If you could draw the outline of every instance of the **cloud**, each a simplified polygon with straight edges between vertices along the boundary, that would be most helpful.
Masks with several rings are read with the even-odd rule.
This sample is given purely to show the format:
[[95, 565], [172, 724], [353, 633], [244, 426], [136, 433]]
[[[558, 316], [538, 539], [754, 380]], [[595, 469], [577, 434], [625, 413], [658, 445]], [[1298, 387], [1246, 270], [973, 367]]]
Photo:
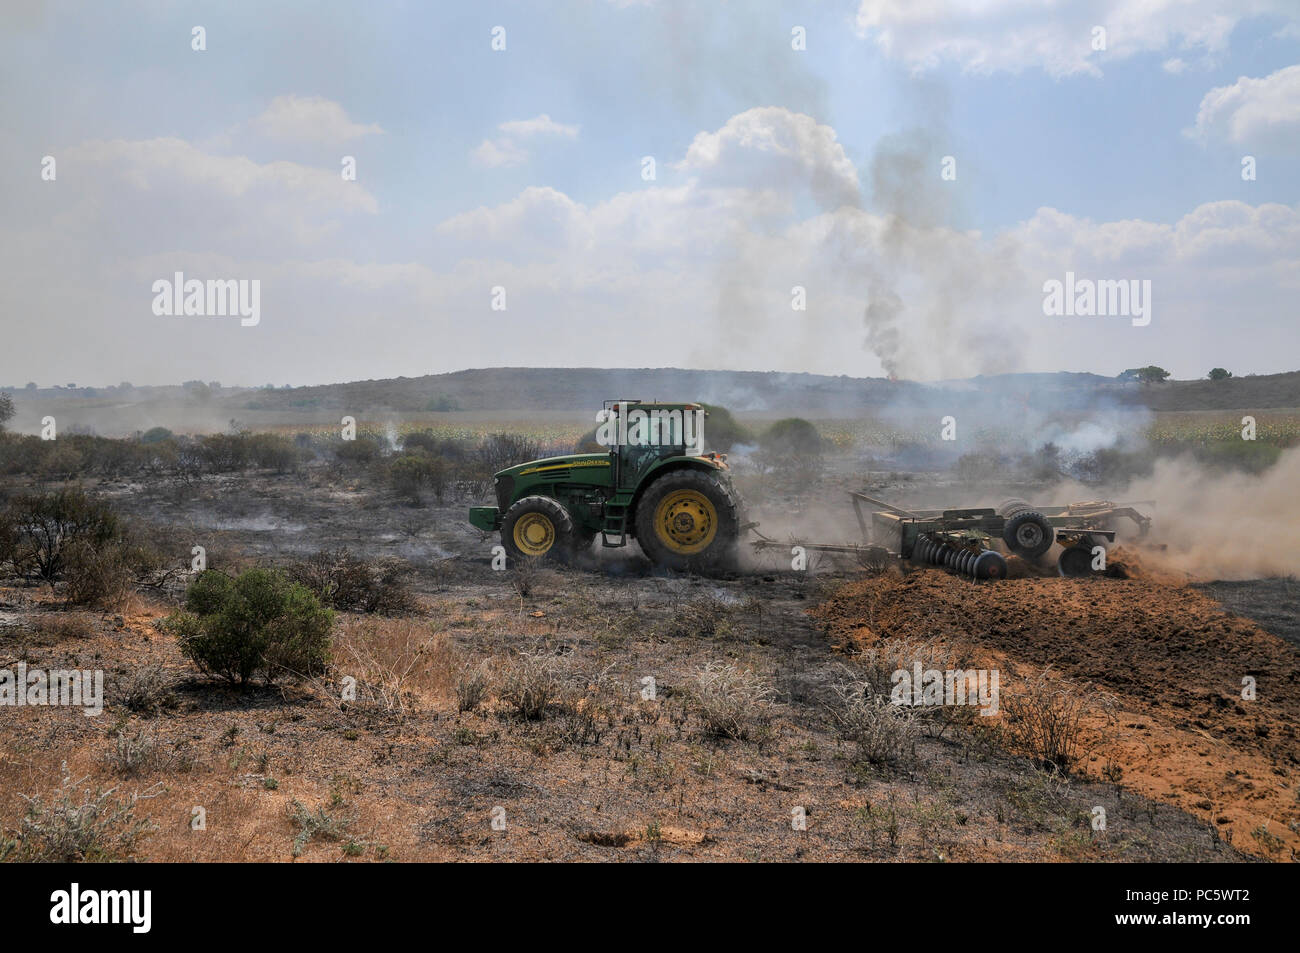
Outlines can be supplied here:
[[340, 144], [369, 135], [382, 134], [384, 130], [378, 124], [359, 124], [350, 120], [345, 110], [339, 103], [320, 97], [306, 97], [290, 94], [276, 97], [262, 114], [252, 121], [253, 128], [261, 134], [273, 139], [328, 144]]
[[543, 113], [531, 119], [525, 120], [518, 120], [503, 122], [498, 126], [499, 130], [514, 138], [529, 138], [535, 136], [558, 136], [571, 139], [577, 137], [579, 130], [579, 126], [563, 124], [556, 122], [547, 114]]
[[834, 128], [816, 122], [812, 117], [778, 107], [760, 107], [734, 116], [716, 132], [702, 132], [696, 135], [678, 168], [697, 174], [705, 184], [723, 182], [742, 187], [784, 189], [792, 185], [805, 186], [822, 205], [829, 208], [858, 204], [860, 200], [857, 170], [839, 142]]
[[91, 140], [68, 150], [69, 161], [101, 166], [141, 192], [170, 187], [209, 190], [225, 198], [241, 198], [257, 192], [272, 192], [293, 196], [294, 202], [331, 205], [343, 210], [377, 212], [377, 202], [371, 194], [354, 183], [344, 182], [338, 171], [315, 168], [288, 161], [256, 162], [244, 156], [228, 156], [209, 153], [184, 140], [173, 138], [160, 138], [149, 140]]
[[522, 141], [542, 137], [576, 139], [580, 127], [556, 122], [547, 114], [543, 113], [531, 119], [506, 121], [498, 125], [498, 130], [504, 134], [490, 140], [486, 139], [470, 153], [476, 162], [487, 167], [507, 167], [521, 165], [529, 159], [529, 153]]
[[[568, 366], [576, 333], [585, 352], [604, 354], [610, 363], [879, 375], [887, 366], [901, 375], [933, 380], [1002, 371], [1076, 369], [1106, 373], [1155, 362], [1187, 377], [1206, 373], [1206, 341], [1215, 341], [1214, 363], [1239, 370], [1279, 370], [1295, 353], [1289, 315], [1300, 284], [1300, 206], [1207, 202], [1172, 222], [1096, 221], [1047, 207], [1017, 225], [992, 234], [955, 230], [907, 208], [869, 209], [857, 200], [860, 175], [831, 128], [797, 112], [752, 109], [694, 137], [677, 161], [680, 176], [583, 202], [549, 186], [525, 188], [509, 200], [448, 216], [398, 257], [358, 254], [376, 225], [374, 198], [332, 170], [208, 153], [180, 140], [93, 142], [60, 157], [58, 184], [26, 218], [0, 220], [0, 254], [20, 280], [0, 284], [0, 311], [21, 315], [0, 378], [157, 381], [199, 377], [234, 383], [347, 380], [507, 364]], [[150, 281], [178, 270], [197, 277], [261, 278], [263, 322], [254, 330], [218, 320], [163, 320], [150, 314]], [[1152, 279], [1153, 323], [1143, 329], [1115, 319], [1049, 318], [1042, 314], [1042, 284], [1069, 271], [1093, 279]], [[491, 311], [491, 288], [506, 288], [508, 310]], [[790, 307], [795, 286], [806, 289], [807, 311]], [[863, 314], [872, 306], [884, 316], [869, 328]], [[77, 348], [47, 348], [50, 342], [77, 341]]]
[[1279, 70], [1261, 79], [1242, 76], [1232, 85], [1211, 89], [1202, 99], [1194, 127], [1188, 134], [1204, 142], [1212, 140], [1275, 154], [1300, 155], [1300, 65], [1293, 65]]
[[[1294, 20], [1300, 15], [1293, 0], [1150, 0], [1138, 4], [1129, 0], [1079, 0], [1066, 4], [1043, 3], [1038, 0], [985, 0], [979, 4], [958, 0], [899, 3], [894, 0], [861, 0], [855, 23], [860, 34], [874, 41], [884, 53], [916, 70], [928, 70], [948, 61], [974, 73], [1013, 72], [1037, 68], [1057, 77], [1079, 74], [1099, 75], [1105, 61], [1174, 49], [1212, 55], [1223, 51], [1236, 24], [1253, 17], [1269, 15]], [[1106, 50], [1093, 50], [1093, 27], [1106, 29]]]
[[504, 137], [494, 140], [485, 140], [470, 153], [478, 163], [489, 168], [507, 167], [521, 165], [528, 159], [528, 152], [510, 139]]

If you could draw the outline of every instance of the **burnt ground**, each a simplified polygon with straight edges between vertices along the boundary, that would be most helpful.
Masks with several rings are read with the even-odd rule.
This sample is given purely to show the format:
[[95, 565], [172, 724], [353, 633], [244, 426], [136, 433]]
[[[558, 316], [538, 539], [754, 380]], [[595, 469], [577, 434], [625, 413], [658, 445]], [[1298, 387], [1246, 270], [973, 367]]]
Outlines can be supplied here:
[[1275, 578], [1239, 581], [1217, 581], [1198, 585], [1197, 588], [1235, 614], [1248, 618], [1270, 633], [1286, 640], [1300, 650], [1300, 614], [1296, 611], [1300, 603], [1300, 582], [1293, 578]]
[[[213, 568], [286, 562], [323, 548], [345, 546], [369, 558], [394, 555], [410, 562], [418, 608], [395, 619], [341, 614], [334, 672], [319, 680], [238, 692], [202, 678], [155, 622], [174, 608], [180, 591], [143, 594], [118, 613], [70, 612], [57, 592], [16, 582], [0, 590], [0, 666], [104, 668], [109, 707], [98, 719], [67, 708], [6, 709], [0, 724], [0, 827], [12, 839], [31, 796], [51, 804], [65, 776], [76, 792], [114, 787], [113, 799], [141, 793], [133, 811], [153, 828], [120, 854], [148, 860], [996, 860], [1217, 860], [1287, 858], [1294, 845], [1294, 737], [1282, 731], [1293, 702], [1208, 722], [1203, 687], [1172, 676], [1151, 701], [1135, 690], [1088, 728], [1089, 755], [1068, 776], [1042, 769], [978, 718], [919, 722], [888, 757], [873, 759], [835, 723], [836, 685], [864, 675], [862, 619], [852, 615], [865, 586], [904, 587], [949, 608], [951, 625], [921, 625], [920, 634], [1025, 675], [1043, 669], [1118, 691], [1121, 665], [1107, 665], [1105, 648], [1056, 633], [1039, 641], [1033, 631], [1055, 597], [1078, 619], [1097, 613], [1075, 580], [1012, 580], [1042, 590], [1028, 599], [1016, 588], [980, 587], [932, 572], [866, 580], [854, 569], [795, 573], [776, 562], [717, 580], [657, 574], [631, 547], [582, 567], [521, 574], [491, 571], [492, 544], [464, 522], [465, 502], [410, 507], [366, 486], [341, 484], [323, 469], [300, 475], [209, 478], [194, 484], [95, 486], [187, 563], [191, 546], [204, 545]], [[1212, 643], [1172, 641], [1141, 677], [1159, 678], [1164, 665], [1215, 655], [1228, 671], [1238, 637], [1276, 674], [1296, 661], [1246, 619], [1217, 624], [1213, 601], [1184, 587], [1154, 624], [1193, 633], [1176, 601], [1191, 598], [1222, 637]], [[1141, 773], [1151, 750], [1176, 750], [1161, 763], [1174, 766], [1193, 735], [1210, 772], [1263, 792], [1271, 819], [1217, 787], [1202, 796]], [[783, 528], [822, 509], [819, 499], [767, 486], [754, 515]], [[538, 719], [521, 718], [509, 692], [512, 678], [543, 684], [552, 698]], [[157, 711], [131, 709], [127, 692], [144, 672], [155, 672]], [[473, 710], [461, 711], [458, 697], [481, 665], [489, 686]], [[349, 673], [361, 682], [357, 701], [340, 703], [340, 681]], [[842, 538], [853, 538], [852, 510], [841, 506]], [[1019, 619], [1004, 638], [985, 621]], [[1234, 742], [1262, 725], [1269, 731], [1244, 748]], [[819, 494], [838, 501], [841, 486], [822, 483]], [[206, 830], [189, 826], [196, 806], [205, 812]], [[1105, 809], [1106, 830], [1091, 826], [1097, 806]], [[1143, 591], [1116, 603], [1133, 607], [1151, 595]]]

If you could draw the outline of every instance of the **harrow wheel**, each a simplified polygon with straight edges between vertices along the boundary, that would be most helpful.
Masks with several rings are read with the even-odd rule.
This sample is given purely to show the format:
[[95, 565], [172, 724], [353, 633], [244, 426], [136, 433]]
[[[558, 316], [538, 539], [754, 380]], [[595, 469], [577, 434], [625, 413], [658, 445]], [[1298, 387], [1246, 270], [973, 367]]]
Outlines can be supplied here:
[[996, 511], [999, 516], [1009, 519], [1017, 515], [1022, 512], [1029, 511], [1033, 509], [1032, 505], [1023, 499], [1014, 498], [1002, 502]]
[[1093, 557], [1090, 546], [1084, 545], [1076, 545], [1064, 548], [1058, 559], [1058, 572], [1062, 577], [1071, 578], [1081, 578], [1093, 575], [1092, 564]]
[[1029, 510], [1020, 513], [1008, 520], [1004, 528], [1003, 537], [1005, 543], [1012, 552], [1026, 559], [1036, 559], [1046, 553], [1055, 542], [1055, 530], [1045, 516], [1035, 511]]

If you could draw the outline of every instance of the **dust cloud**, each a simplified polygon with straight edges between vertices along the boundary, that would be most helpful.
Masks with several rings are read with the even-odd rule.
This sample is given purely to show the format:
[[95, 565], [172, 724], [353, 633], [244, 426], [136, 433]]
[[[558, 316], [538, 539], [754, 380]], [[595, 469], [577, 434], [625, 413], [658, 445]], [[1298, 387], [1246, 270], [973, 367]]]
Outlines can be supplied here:
[[1151, 561], [1202, 580], [1220, 579], [1231, 580], [1290, 575], [1300, 572], [1300, 536], [1293, 531], [1300, 523], [1300, 446], [1284, 451], [1277, 463], [1259, 475], [1210, 472], [1185, 457], [1157, 461], [1152, 477], [1133, 483], [1127, 493], [1159, 501], [1151, 540], [1168, 545], [1166, 552], [1153, 556]]

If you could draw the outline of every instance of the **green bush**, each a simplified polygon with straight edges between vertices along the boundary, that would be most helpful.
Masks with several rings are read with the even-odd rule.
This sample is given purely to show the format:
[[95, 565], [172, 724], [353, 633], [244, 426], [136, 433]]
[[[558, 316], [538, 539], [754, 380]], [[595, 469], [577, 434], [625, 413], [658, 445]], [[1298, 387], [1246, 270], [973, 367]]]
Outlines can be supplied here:
[[379, 458], [382, 452], [382, 446], [377, 439], [367, 436], [359, 436], [352, 440], [339, 440], [333, 444], [333, 448], [336, 458], [341, 462], [348, 464], [368, 464]]
[[258, 674], [269, 683], [282, 674], [311, 675], [322, 671], [329, 661], [334, 612], [324, 607], [313, 593], [274, 570], [249, 569], [233, 580], [211, 569], [200, 574], [187, 592], [184, 610], [169, 617], [166, 626], [178, 636], [182, 653], [203, 671], [243, 687]]
[[447, 488], [447, 469], [441, 458], [434, 458], [421, 454], [406, 454], [392, 461], [388, 467], [391, 484], [396, 493], [414, 503], [419, 503], [424, 490], [430, 490], [441, 504]]
[[709, 451], [728, 452], [735, 446], [753, 442], [753, 434], [736, 420], [727, 408], [716, 405], [702, 404], [707, 413], [704, 429], [705, 449]]
[[802, 418], [787, 418], [774, 422], [760, 437], [760, 445], [767, 454], [778, 461], [782, 458], [796, 460], [821, 458], [825, 445], [825, 441], [812, 423]]

